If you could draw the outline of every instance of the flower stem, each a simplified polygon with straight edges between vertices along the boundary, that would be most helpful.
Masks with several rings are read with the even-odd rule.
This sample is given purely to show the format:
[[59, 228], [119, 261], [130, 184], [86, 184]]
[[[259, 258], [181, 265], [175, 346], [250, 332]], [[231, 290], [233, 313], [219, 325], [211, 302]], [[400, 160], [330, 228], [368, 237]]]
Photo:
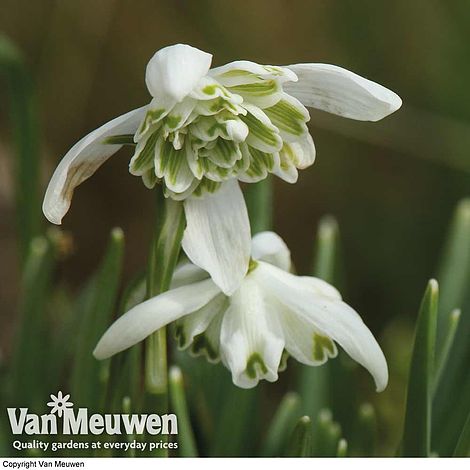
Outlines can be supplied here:
[[[162, 190], [158, 186], [156, 208], [157, 218], [154, 235], [150, 252], [147, 276], [147, 288], [146, 297], [151, 298], [169, 289], [174, 270], [177, 262], [181, 246], [181, 242], [185, 226], [185, 220], [182, 203], [165, 198]], [[145, 376], [146, 406], [153, 408], [158, 412], [166, 412], [168, 407], [168, 382], [167, 359], [166, 328], [162, 328], [147, 338], [145, 346]]]

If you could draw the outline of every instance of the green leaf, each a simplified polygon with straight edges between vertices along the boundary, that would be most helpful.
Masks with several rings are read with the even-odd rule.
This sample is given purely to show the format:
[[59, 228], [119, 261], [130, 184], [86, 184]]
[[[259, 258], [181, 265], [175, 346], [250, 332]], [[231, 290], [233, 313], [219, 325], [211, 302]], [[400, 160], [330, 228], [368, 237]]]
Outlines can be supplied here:
[[245, 198], [250, 219], [251, 229], [253, 235], [259, 232], [272, 229], [272, 223], [273, 216], [272, 212], [273, 204], [273, 184], [272, 177], [270, 176], [259, 182], [247, 185], [245, 192]]
[[[441, 352], [444, 347], [445, 340], [449, 326], [448, 319], [449, 312], [462, 307], [466, 296], [468, 292], [468, 287], [470, 280], [470, 199], [464, 199], [457, 206], [451, 225], [444, 250], [442, 261], [437, 278], [440, 285], [440, 295], [437, 336], [437, 349], [438, 353], [436, 358], [439, 358]], [[466, 343], [467, 335], [464, 339]], [[463, 342], [463, 338], [458, 340]]]
[[172, 408], [178, 418], [178, 452], [181, 457], [197, 457], [198, 455], [197, 448], [190, 420], [188, 408], [185, 395], [183, 377], [180, 367], [172, 366], [169, 372], [169, 386]]
[[341, 438], [338, 443], [338, 447], [336, 456], [339, 457], [347, 457], [348, 455], [348, 444], [346, 440], [347, 439]]
[[96, 410], [100, 405], [104, 390], [104, 384], [109, 362], [99, 362], [93, 357], [92, 353], [99, 339], [109, 325], [115, 307], [122, 264], [124, 237], [122, 230], [117, 228], [112, 230], [107, 251], [98, 270], [86, 287], [83, 301], [76, 313], [80, 316], [75, 353], [75, 358], [71, 381], [72, 395], [77, 404]]
[[261, 455], [267, 457], [277, 457], [281, 455], [284, 446], [285, 436], [290, 434], [300, 414], [300, 398], [298, 394], [290, 391], [289, 393], [285, 394], [278, 407], [273, 417], [261, 450]]
[[435, 393], [433, 407], [433, 448], [442, 456], [451, 456], [454, 450], [465, 423], [466, 418], [470, 412], [470, 378], [468, 374], [468, 359], [470, 355], [470, 345], [468, 341], [470, 334], [470, 296], [468, 290], [468, 286], [470, 282], [470, 198], [461, 201], [456, 208], [445, 247], [444, 254], [438, 276], [441, 288], [441, 300], [439, 308], [438, 339], [438, 358], [440, 358], [445, 347], [446, 338], [450, 338], [448, 329], [453, 327], [449, 320], [448, 315], [453, 309], [462, 308], [462, 314], [444, 367]]
[[434, 379], [434, 390], [436, 390], [438, 386], [446, 366], [448, 365], [448, 360], [450, 352], [452, 348], [459, 323], [461, 315], [461, 309], [454, 309], [448, 317], [448, 324], [446, 329], [447, 335], [443, 343], [442, 349], [436, 361], [436, 371]]
[[313, 456], [318, 457], [334, 457], [337, 455], [339, 442], [341, 437], [341, 427], [333, 420], [331, 411], [327, 409], [324, 409], [320, 411], [316, 425], [314, 429]]
[[312, 441], [312, 425], [310, 417], [304, 416], [300, 418], [295, 427], [290, 438], [287, 448], [286, 456], [291, 457], [311, 457]]
[[[316, 367], [300, 366], [299, 389], [302, 405], [303, 413], [313, 416], [317, 416], [321, 409], [331, 405], [330, 392], [329, 386], [331, 371], [331, 364], [328, 362], [322, 366]], [[339, 231], [337, 222], [332, 216], [325, 216], [320, 221], [318, 229], [314, 252], [313, 275], [322, 279], [332, 284], [336, 274], [337, 257], [339, 240]]]
[[12, 361], [11, 374], [11, 390], [10, 397], [23, 406], [33, 407], [40, 405], [50, 391], [45, 389], [47, 382], [46, 377], [47, 359], [50, 333], [49, 329], [46, 306], [50, 293], [51, 278], [54, 261], [54, 249], [50, 241], [45, 237], [36, 237], [31, 242], [29, 251], [25, 265], [21, 285], [20, 323], [15, 342], [16, 347]]
[[414, 345], [412, 355], [408, 383], [405, 420], [402, 444], [402, 455], [408, 457], [425, 457], [430, 455], [431, 433], [431, 407], [434, 373], [434, 365], [438, 296], [438, 285], [436, 280], [430, 280], [422, 301], [416, 325]]
[[461, 434], [454, 452], [454, 457], [470, 457], [470, 413], [467, 418], [466, 422]]
[[351, 445], [351, 451], [354, 456], [369, 457], [375, 456], [377, 435], [377, 420], [374, 407], [369, 403], [364, 403], [359, 408], [356, 426]]
[[0, 75], [6, 79], [10, 108], [10, 118], [13, 128], [13, 132], [16, 151], [16, 156], [14, 160], [15, 168], [15, 190], [17, 227], [19, 235], [21, 260], [25, 261], [31, 241], [40, 231], [40, 224], [41, 218], [39, 191], [39, 151], [38, 120], [33, 83], [21, 53], [11, 41], [4, 36], [0, 36]]

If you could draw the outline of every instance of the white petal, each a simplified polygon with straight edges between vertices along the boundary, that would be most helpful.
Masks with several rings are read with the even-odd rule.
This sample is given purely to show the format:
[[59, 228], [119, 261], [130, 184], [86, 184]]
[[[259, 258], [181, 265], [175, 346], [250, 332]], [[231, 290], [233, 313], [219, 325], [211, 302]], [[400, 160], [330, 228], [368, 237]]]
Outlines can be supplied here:
[[242, 193], [236, 180], [231, 180], [222, 184], [220, 188], [212, 194], [206, 194], [201, 197], [189, 197], [184, 203], [187, 225], [184, 233], [182, 245], [184, 250], [191, 261], [210, 273], [213, 280], [227, 295], [231, 295], [239, 286], [247, 271], [249, 262], [251, 243], [250, 228], [246, 205]]
[[171, 283], [171, 289], [194, 283], [208, 278], [209, 274], [197, 266], [189, 262], [185, 262], [177, 266], [174, 272]]
[[220, 339], [221, 358], [226, 367], [230, 369], [234, 384], [243, 388], [251, 388], [257, 385], [259, 380], [264, 379], [273, 382], [277, 380], [279, 366], [284, 346], [284, 342], [277, 323], [272, 321], [271, 309], [266, 305], [267, 301], [253, 276], [249, 275], [244, 281], [239, 289], [230, 299], [230, 305], [223, 318]]
[[187, 286], [183, 286], [163, 293], [136, 306], [117, 319], [104, 334], [98, 343], [93, 353], [97, 359], [105, 359], [138, 343], [154, 332], [171, 322], [181, 317], [197, 310], [212, 300], [220, 291], [211, 280], [207, 279]]
[[156, 52], [147, 65], [146, 74], [146, 83], [151, 95], [164, 103], [172, 100], [179, 102], [192, 91], [202, 77], [206, 75], [210, 67], [212, 59], [212, 55], [190, 46], [182, 44], [175, 45], [166, 47]]
[[298, 82], [287, 82], [284, 86], [285, 91], [298, 99], [306, 106], [312, 107], [352, 119], [367, 121], [378, 121], [400, 108], [402, 102], [399, 96], [385, 87], [340, 67], [328, 64], [296, 64], [288, 67], [298, 75]]
[[345, 303], [331, 297], [321, 296], [306, 288], [304, 282], [299, 282], [298, 277], [265, 263], [260, 262], [256, 270], [259, 281], [279, 302], [298, 315], [305, 321], [309, 322], [317, 329], [341, 345], [344, 350], [355, 360], [366, 368], [373, 375], [378, 391], [382, 391], [386, 386], [388, 381], [388, 372], [386, 360], [377, 342], [370, 331], [356, 312]]
[[110, 157], [120, 149], [123, 145], [105, 144], [106, 138], [115, 135], [134, 134], [146, 113], [147, 106], [144, 106], [116, 118], [90, 133], [74, 145], [63, 158], [56, 169], [48, 185], [43, 204], [43, 212], [49, 221], [56, 224], [60, 224], [63, 217], [69, 209], [74, 190], [77, 186], [94, 174], [97, 169]]
[[310, 166], [314, 163], [316, 155], [316, 151], [313, 140], [310, 134], [308, 133], [301, 139], [297, 142], [302, 148], [302, 156], [296, 168], [304, 169]]
[[290, 251], [285, 243], [280, 236], [273, 232], [269, 231], [265, 231], [257, 234], [252, 239], [252, 256], [254, 259], [266, 262], [278, 267], [285, 271], [289, 271], [291, 267], [291, 256]]

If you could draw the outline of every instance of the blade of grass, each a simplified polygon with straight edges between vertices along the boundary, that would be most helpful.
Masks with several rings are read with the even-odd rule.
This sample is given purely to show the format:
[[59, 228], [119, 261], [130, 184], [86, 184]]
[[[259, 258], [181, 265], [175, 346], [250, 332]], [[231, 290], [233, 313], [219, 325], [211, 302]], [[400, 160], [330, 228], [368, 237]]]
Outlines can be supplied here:
[[24, 264], [31, 241], [40, 231], [39, 168], [39, 152], [38, 119], [33, 84], [21, 52], [6, 36], [0, 36], [0, 75], [6, 79], [10, 106], [10, 117], [13, 129], [13, 133], [16, 150], [15, 167], [15, 188], [17, 227], [20, 243], [20, 258]]
[[302, 416], [298, 421], [292, 433], [287, 447], [286, 456], [291, 457], [311, 457], [312, 437], [312, 425], [310, 417], [306, 416]]
[[180, 368], [176, 366], [172, 366], [169, 371], [169, 382], [170, 398], [173, 409], [178, 418], [178, 454], [183, 457], [198, 457], [198, 452], [190, 420], [189, 413], [184, 388], [183, 376]]
[[267, 457], [273, 457], [280, 456], [284, 446], [285, 436], [290, 434], [300, 414], [300, 398], [298, 394], [293, 392], [288, 392], [282, 399], [273, 417], [261, 450], [261, 455]]
[[431, 407], [433, 380], [438, 298], [438, 282], [430, 279], [422, 301], [416, 325], [414, 345], [412, 355], [408, 383], [405, 420], [402, 443], [402, 454], [406, 457], [426, 457], [430, 455], [431, 433]]
[[105, 389], [103, 381], [110, 361], [100, 362], [93, 357], [92, 352], [97, 342], [108, 326], [115, 307], [121, 270], [124, 245], [124, 236], [121, 229], [116, 228], [112, 230], [108, 247], [105, 255], [98, 270], [86, 287], [86, 294], [84, 298], [83, 308], [76, 313], [80, 316], [80, 322], [78, 327], [74, 366], [71, 381], [72, 396], [77, 404], [92, 409], [98, 409]]

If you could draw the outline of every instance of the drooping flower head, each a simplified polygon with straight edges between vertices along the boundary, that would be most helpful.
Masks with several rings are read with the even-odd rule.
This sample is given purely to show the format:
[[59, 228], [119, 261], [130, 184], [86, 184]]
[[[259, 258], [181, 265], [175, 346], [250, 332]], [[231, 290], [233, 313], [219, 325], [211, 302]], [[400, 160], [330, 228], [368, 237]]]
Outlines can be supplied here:
[[72, 147], [59, 164], [48, 186], [43, 205], [44, 214], [52, 223], [60, 223], [70, 205], [74, 189], [93, 174], [105, 161], [125, 144], [136, 145], [129, 167], [131, 173], [141, 177], [148, 188], [161, 184], [166, 196], [184, 203], [187, 226], [183, 240], [183, 247], [190, 260], [210, 273], [216, 283], [228, 294], [237, 289], [248, 269], [250, 246], [250, 229], [246, 207], [237, 181], [251, 183], [263, 180], [270, 172], [293, 184], [297, 179], [297, 170], [311, 165], [315, 158], [315, 148], [307, 127], [309, 116], [306, 106], [313, 107], [346, 117], [361, 120], [377, 121], [398, 109], [402, 102], [397, 95], [384, 87], [339, 67], [325, 64], [301, 64], [286, 66], [261, 65], [247, 61], [237, 61], [211, 69], [212, 55], [187, 45], [179, 44], [161, 49], [149, 61], [146, 73], [146, 84], [152, 98], [149, 104], [110, 121], [85, 137]]
[[94, 352], [97, 359], [104, 359], [137, 343], [169, 323], [175, 322], [175, 332], [179, 347], [190, 351], [193, 355], [203, 355], [211, 362], [221, 361], [231, 372], [234, 384], [243, 388], [252, 388], [263, 378], [272, 382], [278, 380], [278, 372], [284, 368], [289, 355], [305, 365], [318, 366], [337, 355], [337, 343], [355, 360], [369, 370], [374, 378], [378, 392], [384, 390], [388, 381], [388, 372], [385, 358], [373, 335], [356, 312], [342, 300], [338, 291], [331, 285], [317, 278], [293, 275], [289, 271], [291, 267], [290, 251], [280, 237], [272, 232], [263, 232], [253, 237], [251, 267], [237, 290], [230, 296], [225, 295], [203, 270], [192, 264], [183, 265], [176, 271], [171, 290], [139, 304], [119, 318], [106, 332], [100, 340]]

